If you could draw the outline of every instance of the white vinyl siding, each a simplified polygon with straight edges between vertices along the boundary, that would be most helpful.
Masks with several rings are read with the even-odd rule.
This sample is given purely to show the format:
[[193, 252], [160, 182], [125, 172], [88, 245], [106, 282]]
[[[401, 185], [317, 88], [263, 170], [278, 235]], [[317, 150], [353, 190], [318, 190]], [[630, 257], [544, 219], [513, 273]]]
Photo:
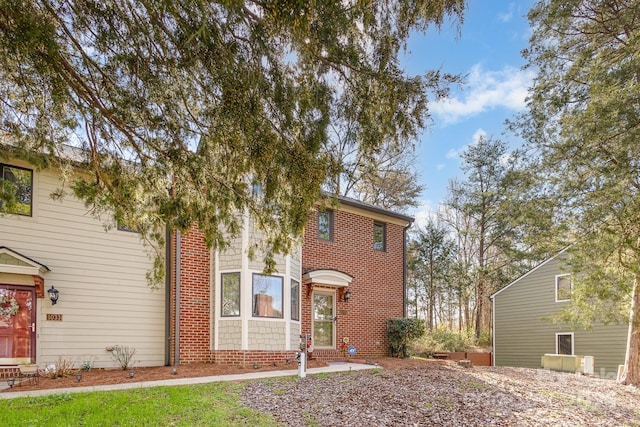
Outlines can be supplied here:
[[[42, 365], [54, 362], [59, 356], [75, 362], [83, 358], [93, 358], [95, 367], [116, 367], [105, 348], [116, 345], [136, 347], [135, 366], [158, 366], [164, 364], [165, 331], [164, 326], [164, 289], [153, 290], [148, 287], [145, 275], [152, 266], [152, 261], [138, 234], [113, 229], [105, 231], [104, 223], [109, 223], [109, 219], [96, 220], [88, 212], [84, 204], [71, 195], [66, 195], [62, 201], [53, 200], [49, 195], [62, 185], [53, 171], [34, 172], [33, 217], [0, 216], [0, 245], [8, 247], [47, 266], [51, 271], [44, 275], [46, 290], [53, 285], [60, 291], [59, 303], [53, 307], [46, 297], [38, 300], [37, 341], [37, 363]], [[50, 313], [63, 315], [63, 321], [47, 321], [45, 316]]]

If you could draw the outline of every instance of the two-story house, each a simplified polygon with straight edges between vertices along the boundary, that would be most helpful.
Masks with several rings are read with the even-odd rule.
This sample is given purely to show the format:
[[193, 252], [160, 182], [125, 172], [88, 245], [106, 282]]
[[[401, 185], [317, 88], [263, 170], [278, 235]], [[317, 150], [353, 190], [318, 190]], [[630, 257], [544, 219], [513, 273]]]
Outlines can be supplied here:
[[95, 219], [82, 202], [70, 194], [58, 201], [49, 196], [61, 186], [60, 173], [53, 169], [36, 170], [29, 164], [6, 157], [0, 164], [4, 184], [14, 188], [14, 203], [0, 203], [0, 366], [33, 363], [45, 367], [61, 358], [78, 365], [88, 360], [96, 367], [114, 367], [111, 350], [117, 345], [135, 348], [135, 366], [154, 366], [195, 362], [236, 363], [266, 363], [290, 361], [299, 348], [300, 334], [311, 334], [315, 358], [343, 358], [349, 346], [354, 348], [358, 357], [387, 355], [385, 319], [404, 316], [404, 260], [405, 232], [412, 218], [344, 198], [335, 208], [315, 211], [296, 252], [278, 258], [274, 275], [264, 275], [260, 254], [253, 259], [246, 256], [250, 247], [262, 238], [247, 216], [242, 232], [225, 251], [209, 251], [196, 228], [188, 233], [174, 233], [167, 241], [167, 282], [156, 291], [148, 287], [145, 274], [153, 267], [150, 251], [142, 244], [138, 234], [110, 222], [109, 218]]
[[575, 329], [568, 325], [551, 322], [553, 315], [559, 312], [570, 299], [572, 286], [571, 277], [563, 268], [563, 252], [539, 265], [504, 288], [491, 296], [493, 304], [493, 349], [495, 366], [510, 366], [536, 368], [541, 368], [541, 357], [546, 354], [594, 356], [594, 374], [606, 378], [616, 379], [618, 366], [624, 363], [628, 330], [628, 324], [594, 324], [591, 330]]

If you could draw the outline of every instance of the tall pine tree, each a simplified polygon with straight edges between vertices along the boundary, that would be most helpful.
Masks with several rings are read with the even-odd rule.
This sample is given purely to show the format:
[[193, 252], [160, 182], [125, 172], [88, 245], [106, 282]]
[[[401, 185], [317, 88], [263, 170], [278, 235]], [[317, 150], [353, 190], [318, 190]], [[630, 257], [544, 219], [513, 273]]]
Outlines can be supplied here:
[[[640, 69], [640, 2], [633, 0], [600, 1], [594, 0], [543, 0], [530, 11], [529, 17], [534, 31], [525, 54], [530, 66], [539, 70], [529, 102], [529, 110], [520, 120], [521, 131], [542, 163], [538, 166], [545, 179], [543, 186], [548, 200], [555, 199], [561, 222], [572, 230], [575, 242], [570, 251], [570, 263], [576, 276], [573, 301], [566, 312], [586, 324], [599, 317], [610, 321], [620, 309], [625, 309], [629, 330], [623, 382], [640, 386]], [[602, 310], [592, 310], [596, 305]]]

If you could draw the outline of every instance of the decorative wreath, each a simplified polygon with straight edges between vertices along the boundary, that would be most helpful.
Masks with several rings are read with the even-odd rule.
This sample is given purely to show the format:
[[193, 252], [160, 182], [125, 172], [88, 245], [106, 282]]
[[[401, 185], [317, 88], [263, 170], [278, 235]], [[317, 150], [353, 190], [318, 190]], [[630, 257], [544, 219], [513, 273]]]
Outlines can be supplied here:
[[13, 316], [17, 314], [19, 309], [19, 306], [15, 298], [6, 296], [0, 296], [0, 315], [7, 316]]

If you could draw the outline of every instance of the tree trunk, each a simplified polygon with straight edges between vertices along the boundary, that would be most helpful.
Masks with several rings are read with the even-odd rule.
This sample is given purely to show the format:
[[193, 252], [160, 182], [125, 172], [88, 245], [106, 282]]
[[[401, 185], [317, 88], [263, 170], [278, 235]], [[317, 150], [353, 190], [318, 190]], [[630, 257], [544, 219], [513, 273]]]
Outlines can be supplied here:
[[638, 279], [636, 279], [632, 291], [632, 301], [629, 320], [629, 329], [624, 369], [624, 373], [620, 380], [621, 384], [640, 386], [640, 287], [638, 283]]

